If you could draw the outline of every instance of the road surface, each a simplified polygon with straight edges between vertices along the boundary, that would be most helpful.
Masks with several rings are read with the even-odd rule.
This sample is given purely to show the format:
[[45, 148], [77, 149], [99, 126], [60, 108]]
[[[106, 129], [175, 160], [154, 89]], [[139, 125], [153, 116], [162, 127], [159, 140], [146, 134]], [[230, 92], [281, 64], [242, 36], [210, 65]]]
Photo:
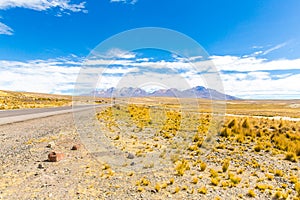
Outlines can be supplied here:
[[1, 110], [0, 113], [0, 125], [18, 122], [44, 117], [52, 116], [55, 115], [68, 113], [73, 112], [77, 112], [90, 109], [94, 109], [96, 107], [101, 107], [105, 106], [104, 104], [102, 105], [82, 105], [73, 107], [71, 106], [58, 107], [50, 108], [42, 108], [28, 109], [8, 110]]
[[[78, 105], [74, 107], [70, 106], [59, 107], [49, 108], [41, 108], [29, 109], [7, 110], [0, 110], [0, 125], [18, 122], [44, 117], [52, 116], [55, 115], [82, 111], [96, 108], [100, 107], [107, 106], [107, 104], [103, 104], [99, 105]], [[252, 116], [250, 117], [259, 118], [263, 118], [274, 119], [278, 120], [281, 119], [291, 121], [300, 121], [300, 118], [293, 118], [282, 116], [271, 117], [259, 116]], [[247, 115], [243, 115], [225, 114], [226, 116], [241, 117], [247, 117]]]

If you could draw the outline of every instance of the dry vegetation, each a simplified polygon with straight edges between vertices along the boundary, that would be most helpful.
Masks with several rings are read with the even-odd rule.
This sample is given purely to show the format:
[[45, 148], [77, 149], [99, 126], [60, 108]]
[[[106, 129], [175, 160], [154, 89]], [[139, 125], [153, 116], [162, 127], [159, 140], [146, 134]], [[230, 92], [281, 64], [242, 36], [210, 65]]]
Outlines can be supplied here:
[[[51, 107], [68, 106], [72, 105], [72, 96], [68, 95], [60, 95], [36, 93], [24, 92], [20, 92], [6, 91], [0, 90], [0, 110], [22, 109], [31, 108], [42, 108]], [[97, 103], [106, 103], [110, 102], [110, 98], [96, 98], [95, 101]], [[81, 98], [84, 99], [84, 97]], [[89, 99], [91, 98], [86, 98]]]
[[44, 94], [34, 93], [20, 92], [4, 91], [0, 91], [0, 110], [13, 109], [34, 108], [54, 107], [61, 106], [71, 105], [72, 100], [72, 96], [54, 95]]
[[[299, 116], [299, 101], [283, 101], [277, 102], [259, 101], [255, 102], [243, 101], [231, 101], [227, 103], [228, 113], [239, 115], [222, 118], [223, 123], [216, 124], [211, 113], [211, 106], [209, 100], [199, 100], [200, 107], [187, 106], [190, 110], [182, 110], [176, 99], [168, 98], [137, 98], [132, 100], [124, 99], [117, 99], [115, 105], [103, 108], [97, 113], [96, 118], [100, 122], [93, 125], [100, 127], [108, 144], [123, 152], [127, 157], [120, 167], [110, 162], [111, 157], [98, 157], [97, 161], [88, 150], [89, 144], [84, 143], [84, 147], [77, 151], [69, 150], [74, 143], [78, 143], [82, 137], [74, 129], [67, 132], [61, 132], [63, 123], [55, 134], [49, 134], [48, 130], [39, 137], [30, 136], [18, 147], [28, 149], [28, 157], [21, 155], [9, 157], [3, 157], [4, 163], [0, 168], [0, 172], [4, 175], [0, 182], [0, 198], [16, 197], [25, 199], [143, 199], [291, 199], [296, 200], [300, 199], [300, 121], [291, 121], [278, 118], [258, 118], [251, 115], [277, 116], [279, 112], [283, 116], [295, 117]], [[41, 162], [52, 148], [51, 143], [55, 143], [54, 149], [66, 153], [66, 158], [58, 163]], [[54, 124], [61, 122], [64, 116], [56, 116], [57, 120]], [[12, 164], [10, 160], [15, 159], [25, 161]], [[30, 130], [32, 126], [28, 121], [28, 127], [25, 132]], [[44, 123], [51, 123], [49, 119], [44, 119]], [[37, 169], [40, 162], [44, 168]], [[8, 151], [13, 151], [16, 147], [12, 146]], [[31, 160], [32, 156], [36, 156], [35, 162]], [[85, 128], [91, 130], [88, 124]], [[34, 126], [41, 125], [40, 121]], [[24, 131], [22, 125], [20, 132]]]
[[299, 118], [300, 116], [300, 100], [257, 100], [253, 101], [249, 100], [240, 100], [236, 101], [228, 101], [226, 107], [226, 113], [237, 114], [254, 116], [280, 116], [295, 117]]
[[[137, 193], [149, 194], [156, 193], [166, 197], [174, 195], [174, 199], [186, 197], [212, 199], [217, 198], [226, 199], [233, 196], [240, 199], [251, 198], [264, 199], [268, 198], [281, 199], [299, 199], [300, 171], [299, 161], [300, 155], [300, 121], [293, 121], [237, 116], [227, 116], [222, 126], [218, 128], [213, 145], [208, 153], [204, 141], [208, 138], [213, 127], [211, 114], [204, 114], [199, 111], [182, 111], [175, 104], [169, 103], [162, 106], [137, 104], [137, 100], [135, 103], [123, 104], [118, 104], [108, 108], [97, 114], [98, 118], [107, 138], [110, 138], [111, 144], [124, 152], [128, 152], [135, 157], [141, 157], [148, 161], [147, 154], [160, 154], [159, 159], [153, 160], [151, 164], [145, 164], [144, 169], [152, 169], [157, 172], [155, 176], [150, 175], [137, 181], [134, 186]], [[130, 174], [133, 180], [140, 177], [140, 172]], [[247, 109], [239, 109], [238, 113], [248, 113]], [[122, 166], [129, 166], [131, 161]]]

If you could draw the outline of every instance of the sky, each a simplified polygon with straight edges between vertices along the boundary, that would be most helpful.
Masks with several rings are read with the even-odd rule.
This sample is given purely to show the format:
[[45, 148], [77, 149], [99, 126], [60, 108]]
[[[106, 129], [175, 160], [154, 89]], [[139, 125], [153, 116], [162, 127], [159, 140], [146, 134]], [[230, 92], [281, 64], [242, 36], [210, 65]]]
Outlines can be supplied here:
[[[92, 55], [96, 54], [102, 42], [122, 32], [138, 28], [151, 27], [163, 28], [181, 33], [197, 42], [203, 48], [219, 77], [225, 93], [241, 98], [254, 99], [300, 99], [300, 88], [299, 84], [300, 76], [300, 0], [245, 0], [241, 1], [233, 0], [171, 0], [67, 0], [0, 0], [0, 89], [4, 90], [25, 91], [61, 94], [72, 94], [80, 72], [84, 66], [98, 67], [97, 76], [101, 76], [97, 87], [105, 89], [114, 86], [126, 86], [125, 81], [129, 85], [145, 87], [151, 90], [158, 88], [176, 87], [180, 89], [202, 85], [211, 88], [213, 84], [203, 78], [209, 73], [207, 68], [194, 68], [192, 64], [203, 66], [203, 60], [193, 60], [193, 55], [185, 55], [187, 60], [181, 55], [176, 55], [172, 52], [166, 52], [159, 50], [142, 49], [137, 51], [127, 52], [115, 43], [93, 61]], [[179, 42], [173, 43], [179, 48], [185, 46]], [[144, 83], [136, 81], [134, 80], [144, 80]]]

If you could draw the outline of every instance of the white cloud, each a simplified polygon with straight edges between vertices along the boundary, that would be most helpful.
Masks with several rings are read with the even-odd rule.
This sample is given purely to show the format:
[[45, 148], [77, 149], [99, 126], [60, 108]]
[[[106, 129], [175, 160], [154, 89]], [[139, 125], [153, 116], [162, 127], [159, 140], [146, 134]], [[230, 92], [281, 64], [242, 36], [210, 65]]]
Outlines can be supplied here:
[[74, 84], [76, 80], [78, 73], [80, 69], [80, 63], [71, 66], [62, 61], [56, 60], [36, 60], [24, 62], [12, 61], [0, 60], [0, 88], [2, 89], [16, 91], [27, 91], [49, 93], [63, 93], [66, 91], [72, 91], [74, 88]]
[[0, 36], [1, 34], [6, 35], [13, 35], [13, 31], [12, 28], [11, 28], [8, 26], [0, 22]]
[[73, 56], [66, 58], [43, 60], [34, 60], [25, 62], [0, 60], [0, 88], [8, 90], [18, 90], [51, 93], [64, 93], [67, 91], [72, 92], [80, 70], [81, 66], [85, 66], [82, 83], [93, 83], [99, 81], [99, 88], [105, 88], [137, 85], [148, 88], [163, 87], [176, 87], [179, 89], [185, 89], [200, 85], [211, 88], [217, 78], [209, 69], [213, 61], [217, 70], [220, 73], [221, 81], [227, 94], [233, 95], [242, 98], [300, 98], [300, 88], [298, 84], [300, 77], [300, 59], [288, 60], [269, 60], [252, 57], [220, 56], [212, 56], [210, 61], [205, 62], [197, 61], [191, 63], [201, 67], [197, 69], [192, 64], [181, 60], [175, 60], [174, 62], [161, 60], [151, 61], [130, 56], [123, 56], [125, 51], [114, 51], [110, 53], [111, 57], [118, 56], [117, 60], [109, 58], [108, 59], [88, 60], [84, 62], [83, 59]]
[[[135, 77], [128, 80], [142, 80], [146, 82], [159, 84], [159, 80], [167, 80], [180, 89], [188, 89], [184, 87], [193, 87], [199, 85], [217, 89], [222, 87], [218, 86], [214, 87], [213, 83], [219, 83], [215, 72], [218, 71], [221, 77], [221, 81], [227, 94], [233, 95], [242, 98], [291, 98], [294, 94], [293, 98], [300, 98], [300, 88], [296, 83], [295, 79], [300, 76], [290, 71], [292, 70], [300, 70], [300, 59], [296, 59], [290, 60], [286, 59], [274, 60], [269, 60], [252, 56], [241, 57], [226, 55], [228, 56], [211, 56], [211, 61], [198, 61], [198, 59], [177, 59], [174, 61], [167, 61], [163, 60], [151, 61], [147, 59], [140, 59], [138, 58], [129, 60], [127, 59], [109, 60], [102, 59], [90, 61], [87, 63], [104, 67], [117, 65], [122, 67], [107, 71], [111, 76], [102, 78], [101, 87], [108, 88], [116, 85], [126, 76], [127, 72], [134, 69], [137, 72], [129, 77]], [[184, 86], [177, 84], [166, 76], [166, 74], [175, 77], [180, 77], [186, 80], [188, 84]], [[156, 78], [154, 82], [149, 75], [151, 73], [161, 77], [160, 79]], [[283, 74], [278, 74], [278, 70], [281, 70]], [[130, 86], [130, 81], [125, 83]], [[171, 70], [173, 74], [168, 74]], [[215, 66], [216, 71], [213, 70]], [[150, 84], [148, 87], [151, 88]]]
[[247, 71], [271, 70], [295, 69], [299, 69], [300, 67], [300, 58], [291, 60], [286, 59], [282, 59], [270, 61], [267, 60], [262, 58], [250, 57], [241, 57], [233, 56], [227, 55], [229, 56], [211, 56], [211, 58], [215, 65], [217, 66], [218, 70]]
[[[12, 8], [17, 8], [15, 7], [30, 9], [40, 11], [44, 11], [50, 9], [56, 8], [59, 9], [58, 13], [55, 15], [59, 17], [62, 16], [62, 13], [77, 12], [82, 12], [86, 13], [88, 12], [85, 8], [85, 2], [77, 3], [79, 4], [74, 4], [69, 0], [0, 0], [0, 10], [4, 10]], [[13, 29], [4, 24], [0, 22], [0, 36], [1, 34], [8, 35], [13, 35]], [[3, 18], [1, 17], [0, 17], [1, 20]]]
[[106, 56], [109, 58], [116, 58], [131, 59], [136, 57], [136, 54], [132, 52], [125, 51], [115, 48], [107, 52]]
[[[132, 74], [128, 73], [121, 77], [117, 77], [112, 80], [116, 80], [114, 87], [120, 88], [127, 87], [137, 87], [141, 88], [147, 86], [148, 88], [152, 86], [152, 87], [163, 86], [163, 88], [172, 88], [183, 89], [190, 88], [190, 85], [187, 79], [186, 79], [180, 74], [175, 75], [169, 74], [161, 74], [149, 72], [145, 72], [147, 73], [139, 74]], [[100, 86], [101, 86], [106, 83], [111, 83], [111, 79], [104, 77], [102, 81]]]
[[[289, 71], [294, 70], [300, 70], [300, 59], [289, 60], [285, 59], [268, 61], [269, 60], [252, 57], [242, 58], [234, 56], [212, 56], [212, 60], [215, 64], [218, 70], [222, 71], [221, 76], [226, 93], [242, 98], [278, 98], [300, 98], [300, 88], [298, 84], [300, 78], [300, 74], [294, 74]], [[271, 74], [279, 70], [286, 71], [285, 74]]]
[[254, 49], [262, 49], [264, 47], [262, 46], [255, 45], [251, 47]]
[[239, 80], [235, 75], [231, 74], [222, 74], [221, 76], [223, 80], [223, 84], [226, 92], [232, 95], [237, 96], [243, 98], [255, 98], [259, 99], [264, 98], [282, 99], [289, 98], [300, 98], [299, 93], [300, 95], [300, 87], [296, 84], [300, 79], [300, 75], [298, 74], [280, 79], [273, 80], [270, 78], [265, 78], [267, 77], [262, 78], [260, 77], [256, 79], [247, 79], [247, 78]]
[[263, 55], [269, 54], [271, 52], [281, 48], [287, 45], [287, 42], [285, 42], [280, 44], [279, 44], [269, 49], [265, 50], [262, 54]]
[[133, 5], [139, 1], [137, 0], [110, 0], [111, 3], [119, 3], [132, 4]]
[[150, 60], [150, 58], [137, 58], [136, 61], [141, 62], [149, 62]]
[[86, 12], [85, 7], [85, 2], [82, 2], [78, 4], [74, 4], [69, 0], [1, 0], [0, 3], [0, 9], [8, 9], [18, 7], [41, 11], [47, 10], [53, 8], [58, 8], [62, 11], [81, 12]]
[[89, 59], [85, 61], [84, 65], [89, 66], [93, 66], [93, 65], [98, 67], [101, 66], [118, 65], [125, 65], [123, 66], [129, 65], [133, 63], [131, 60], [121, 60], [105, 59]]
[[94, 60], [107, 59], [132, 59], [136, 57], [136, 54], [132, 52], [126, 51], [117, 48], [113, 48], [104, 53], [100, 53], [96, 51], [91, 51], [91, 55], [90, 58], [91, 58], [95, 57], [96, 59]]

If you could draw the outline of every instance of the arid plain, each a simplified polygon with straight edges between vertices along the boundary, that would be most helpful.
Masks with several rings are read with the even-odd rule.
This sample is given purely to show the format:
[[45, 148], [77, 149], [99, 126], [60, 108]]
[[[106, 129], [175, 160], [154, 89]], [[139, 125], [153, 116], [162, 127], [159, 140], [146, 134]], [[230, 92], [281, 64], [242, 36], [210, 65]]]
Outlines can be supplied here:
[[[97, 134], [104, 138], [108, 146], [123, 153], [114, 157], [96, 156], [91, 151], [90, 145], [77, 130], [72, 113], [59, 115], [0, 126], [0, 155], [1, 161], [0, 199], [14, 198], [19, 199], [182, 199], [300, 199], [300, 100], [234, 100], [225, 102], [205, 100], [153, 97], [146, 98], [98, 99], [97, 102], [107, 105], [102, 108], [97, 108], [94, 117], [97, 122], [95, 125], [102, 131]], [[1, 109], [14, 109], [69, 105], [73, 102], [71, 97], [29, 93], [12, 93], [2, 90], [0, 97], [2, 102]], [[63, 159], [57, 162], [48, 162], [48, 154], [53, 151], [65, 154]], [[111, 160], [117, 160], [120, 155], [124, 156], [117, 167]], [[77, 150], [71, 150], [74, 145], [79, 146]], [[87, 132], [95, 130], [86, 126]]]

